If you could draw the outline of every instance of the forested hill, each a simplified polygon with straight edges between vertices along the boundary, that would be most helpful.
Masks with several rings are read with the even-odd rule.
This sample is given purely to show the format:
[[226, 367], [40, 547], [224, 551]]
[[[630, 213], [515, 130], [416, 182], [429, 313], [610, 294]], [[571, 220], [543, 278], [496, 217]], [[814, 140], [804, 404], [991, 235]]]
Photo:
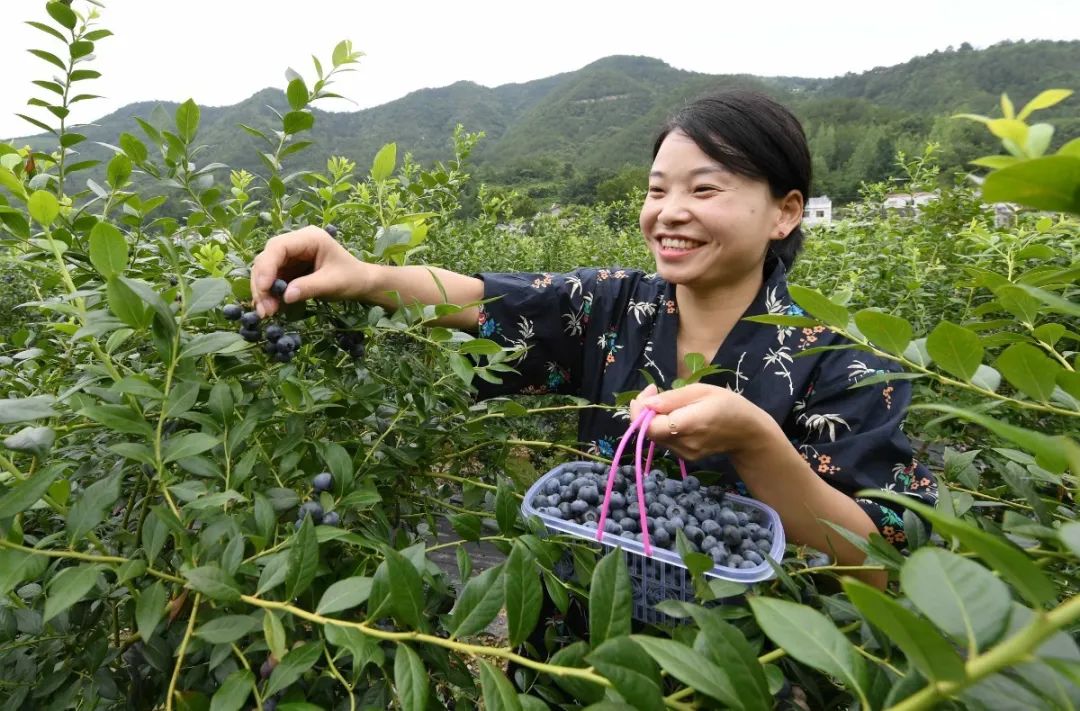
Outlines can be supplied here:
[[[791, 106], [803, 120], [815, 155], [815, 192], [843, 199], [854, 197], [860, 181], [880, 179], [889, 174], [896, 149], [917, 154], [929, 139], [941, 142], [944, 173], [996, 148], [982, 126], [947, 118], [958, 110], [999, 116], [998, 96], [1006, 91], [1018, 106], [1046, 87], [1080, 89], [1080, 42], [1033, 41], [1001, 44], [977, 51], [966, 45], [917, 58], [903, 64], [829, 79], [711, 75], [678, 70], [648, 57], [612, 56], [575, 71], [525, 83], [488, 88], [469, 82], [418, 91], [384, 105], [351, 113], [316, 112], [315, 147], [292, 158], [294, 168], [322, 168], [327, 155], [345, 155], [366, 166], [382, 143], [393, 141], [422, 161], [448, 158], [452, 131], [457, 123], [486, 135], [473, 157], [479, 175], [488, 182], [521, 188], [535, 201], [586, 201], [613, 196], [642, 180], [655, 130], [671, 110], [687, 100], [722, 86], [760, 87]], [[288, 110], [283, 92], [267, 89], [234, 106], [204, 108], [200, 140], [212, 146], [215, 160], [260, 173], [255, 141], [237, 127], [241, 123], [269, 129], [273, 116], [266, 107]], [[169, 120], [177, 105], [146, 102], [128, 106], [81, 130], [93, 141], [115, 144], [121, 131], [140, 133], [132, 115], [157, 123]], [[1058, 126], [1058, 137], [1080, 135], [1080, 95], [1043, 114]], [[85, 157], [107, 157], [105, 149], [87, 142], [79, 147]], [[15, 145], [38, 141], [17, 138]]]

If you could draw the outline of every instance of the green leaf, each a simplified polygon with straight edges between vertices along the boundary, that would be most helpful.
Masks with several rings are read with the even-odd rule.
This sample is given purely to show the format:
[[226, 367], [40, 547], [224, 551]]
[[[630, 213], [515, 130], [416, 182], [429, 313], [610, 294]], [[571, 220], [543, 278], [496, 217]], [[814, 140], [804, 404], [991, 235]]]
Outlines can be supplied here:
[[1061, 541], [1075, 556], [1080, 557], [1080, 522], [1071, 522], [1062, 525], [1058, 532], [1059, 537]]
[[212, 644], [227, 644], [235, 641], [253, 632], [260, 627], [260, 623], [255, 618], [245, 615], [226, 615], [212, 619], [199, 627], [194, 634]]
[[43, 190], [38, 190], [30, 195], [28, 202], [28, 209], [31, 216], [37, 222], [46, 227], [52, 224], [59, 214], [59, 204], [55, 196], [50, 193]]
[[842, 680], [847, 688], [865, 698], [859, 679], [863, 678], [862, 663], [853, 646], [831, 621], [818, 611], [806, 606], [784, 600], [760, 597], [750, 597], [749, 602], [756, 619], [763, 632], [795, 659], [818, 670]]
[[429, 695], [428, 675], [420, 658], [411, 648], [404, 644], [398, 644], [396, 651], [394, 669], [394, 682], [401, 707], [403, 711], [426, 711]]
[[463, 540], [470, 541], [477, 541], [482, 531], [482, 520], [479, 516], [472, 514], [452, 514], [447, 517], [454, 530]]
[[166, 463], [197, 455], [211, 449], [221, 442], [218, 438], [205, 433], [186, 433], [170, 439], [163, 444], [163, 459]]
[[119, 277], [124, 284], [155, 312], [161, 322], [168, 328], [170, 333], [175, 327], [175, 319], [171, 310], [162, 298], [152, 286], [141, 280]]
[[303, 111], [293, 111], [286, 114], [283, 119], [283, 129], [286, 134], [295, 134], [312, 128], [314, 124], [314, 117], [311, 113]]
[[634, 635], [629, 638], [646, 651], [667, 673], [696, 690], [713, 698], [733, 709], [741, 710], [746, 709], [742, 702], [741, 691], [732, 684], [727, 672], [693, 649], [674, 640], [640, 635]]
[[469, 581], [463, 588], [451, 613], [450, 627], [454, 638], [458, 638], [471, 635], [481, 631], [496, 617], [504, 602], [504, 584], [503, 565], [498, 565], [487, 569]]
[[923, 547], [913, 553], [901, 571], [901, 585], [906, 595], [936, 626], [959, 642], [967, 645], [972, 654], [987, 647], [998, 639], [1004, 630], [1008, 620], [1011, 598], [1008, 587], [988, 570], [976, 563], [948, 551], [933, 547]]
[[33, 454], [40, 457], [48, 454], [55, 441], [56, 435], [52, 428], [43, 426], [36, 427], [28, 426], [16, 433], [5, 438], [2, 445], [9, 450]]
[[188, 587], [213, 599], [224, 601], [235, 601], [240, 599], [240, 592], [233, 581], [217, 565], [207, 565], [188, 570], [182, 573], [188, 582]]
[[372, 583], [372, 577], [358, 576], [338, 581], [331, 585], [324, 593], [316, 609], [317, 614], [323, 615], [348, 609], [358, 606], [366, 602], [371, 593]]
[[175, 115], [175, 122], [177, 133], [184, 143], [190, 143], [194, 138], [197, 132], [200, 121], [200, 110], [198, 106], [192, 99], [189, 99], [177, 108]]
[[13, 517], [17, 514], [28, 510], [45, 495], [51, 485], [63, 473], [63, 468], [59, 466], [46, 468], [18, 483], [6, 490], [0, 500], [0, 520]]
[[1006, 349], [995, 362], [995, 366], [1010, 384], [1029, 397], [1040, 402], [1048, 402], [1055, 389], [1056, 375], [1064, 369], [1037, 347], [1028, 343], [1015, 343]]
[[190, 358], [210, 354], [224, 354], [235, 353], [248, 347], [247, 342], [237, 333], [230, 331], [218, 331], [210, 333], [199, 334], [186, 343], [180, 354], [180, 358]]
[[285, 656], [288, 650], [286, 633], [281, 622], [275, 614], [269, 610], [264, 610], [262, 625], [264, 638], [268, 649], [275, 658], [279, 660]]
[[1040, 305], [1038, 300], [1029, 294], [1021, 286], [1007, 285], [995, 289], [994, 293], [1002, 308], [1014, 316], [1023, 323], [1034, 324], [1039, 318]]
[[631, 632], [632, 586], [622, 550], [613, 548], [596, 566], [591, 579], [589, 601], [589, 620], [590, 642], [594, 649], [610, 638], [627, 635]]
[[218, 307], [224, 299], [231, 294], [231, 287], [227, 280], [220, 278], [202, 278], [190, 283], [190, 295], [185, 310], [185, 315], [190, 316], [212, 310]]
[[323, 646], [321, 642], [303, 644], [290, 650], [279, 662], [272, 672], [263, 695], [270, 696], [292, 685], [322, 657]]
[[222, 683], [211, 699], [210, 711], [239, 711], [244, 705], [254, 685], [254, 674], [246, 669], [240, 669], [231, 673]]
[[692, 604], [688, 609], [701, 630], [693, 645], [695, 649], [728, 674], [732, 685], [739, 690], [744, 707], [753, 711], [768, 711], [773, 704], [764, 670], [755, 652], [741, 631], [723, 620], [721, 608], [706, 608]]
[[518, 518], [519, 508], [511, 490], [505, 482], [500, 482], [498, 488], [495, 500], [495, 515], [500, 531], [505, 535], [509, 536], [513, 534], [515, 524]]
[[907, 320], [893, 315], [870, 309], [865, 309], [855, 313], [854, 320], [856, 325], [860, 332], [876, 346], [889, 353], [896, 355], [902, 355], [907, 348], [912, 338], [912, 326]]
[[105, 222], [99, 222], [92, 228], [89, 239], [89, 254], [91, 262], [100, 275], [107, 280], [114, 276], [122, 274], [127, 265], [128, 257], [128, 245], [121, 232], [112, 224]]
[[808, 313], [828, 325], [840, 328], [846, 328], [850, 320], [849, 311], [843, 306], [833, 302], [818, 291], [793, 284], [789, 286], [789, 293], [796, 303]]
[[484, 708], [488, 711], [522, 711], [521, 703], [513, 686], [501, 671], [485, 660], [479, 660], [481, 686], [484, 703]]
[[1027, 119], [1028, 116], [1035, 111], [1051, 107], [1059, 103], [1067, 98], [1073, 93], [1072, 90], [1056, 89], [1049, 89], [1041, 92], [1026, 104], [1017, 115], [1017, 118], [1022, 121]]
[[154, 436], [154, 431], [146, 419], [126, 405], [88, 405], [79, 410], [80, 414], [101, 424], [115, 432], [138, 435], [150, 440]]
[[969, 329], [959, 326], [947, 321], [941, 321], [927, 337], [926, 347], [932, 359], [942, 370], [966, 382], [970, 381], [981, 362], [984, 350], [978, 335]]
[[490, 356], [502, 352], [502, 348], [496, 342], [486, 339], [476, 338], [460, 344], [459, 352], [466, 355], [483, 355]]
[[139, 593], [136, 603], [135, 614], [137, 629], [142, 640], [146, 641], [150, 640], [156, 628], [164, 616], [166, 611], [167, 593], [162, 582], [160, 580], [153, 583]]
[[318, 542], [314, 530], [314, 524], [310, 516], [305, 516], [302, 524], [294, 535], [292, 544], [289, 550], [288, 569], [286, 576], [286, 598], [295, 599], [309, 587], [316, 577], [319, 560]]
[[889, 641], [901, 649], [909, 662], [927, 679], [937, 682], [960, 682], [965, 676], [964, 663], [951, 644], [940, 635], [934, 626], [876, 589], [851, 578], [845, 578], [842, 583], [849, 599], [870, 623], [884, 632]]
[[987, 176], [983, 184], [983, 198], [985, 202], [1013, 202], [1037, 209], [1062, 212], [1080, 213], [1080, 156], [1058, 154], [1023, 161], [993, 172]]
[[645, 711], [664, 708], [663, 696], [661, 692], [661, 681], [656, 666], [648, 654], [636, 643], [628, 637], [616, 637], [606, 641], [585, 658], [597, 671], [612, 682], [616, 690], [630, 706]]
[[366, 664], [371, 663], [378, 667], [383, 667], [385, 657], [382, 648], [370, 637], [355, 629], [339, 627], [331, 624], [326, 624], [323, 628], [328, 642], [334, 646], [341, 647], [349, 651], [353, 658], [354, 677]]
[[304, 108], [308, 102], [309, 92], [303, 79], [298, 77], [289, 82], [286, 93], [289, 104], [294, 111], [298, 111]]
[[396, 165], [396, 143], [388, 143], [381, 148], [376, 155], [373, 161], [371, 172], [372, 181], [380, 182], [389, 178], [392, 174]]
[[82, 495], [68, 510], [66, 520], [66, 528], [69, 538], [72, 543], [79, 541], [105, 518], [106, 511], [112, 507], [120, 495], [121, 480], [122, 476], [119, 472], [103, 479], [98, 480], [86, 488]]
[[[877, 490], [863, 490], [856, 495], [876, 499], [882, 499], [912, 510], [931, 523], [940, 534], [955, 537], [966, 547], [977, 554], [1001, 576], [1012, 585], [1028, 600], [1037, 606], [1055, 600], [1057, 594], [1055, 586], [1041, 569], [1023, 552], [1007, 541], [958, 519], [941, 514], [935, 509], [919, 502], [911, 497], [892, 492]], [[919, 549], [914, 556], [924, 549]]]
[[51, 1], [46, 3], [46, 11], [59, 24], [69, 30], [74, 30], [78, 20], [77, 16], [74, 11], [70, 9], [67, 4], [62, 2]]
[[0, 425], [49, 418], [58, 414], [53, 408], [57, 398], [49, 395], [39, 395], [23, 398], [9, 398], [0, 400]]
[[109, 309], [126, 325], [139, 331], [149, 325], [152, 318], [151, 312], [147, 309], [142, 300], [126, 283], [116, 277], [108, 280], [106, 293]]
[[[424, 599], [421, 578], [416, 568], [401, 553], [388, 547], [385, 551], [386, 577], [389, 589], [393, 591], [390, 602], [393, 611], [401, 622], [414, 628], [427, 629], [427, 622], [424, 613]], [[376, 598], [373, 591], [372, 598]]]
[[42, 618], [43, 623], [47, 622], [58, 614], [67, 609], [84, 597], [94, 586], [98, 579], [102, 566], [98, 565], [83, 565], [66, 568], [50, 580]]
[[542, 592], [538, 568], [535, 557], [522, 540], [516, 539], [510, 554], [505, 564], [505, 603], [508, 625], [508, 636], [510, 645], [516, 647], [524, 643], [538, 623], [542, 600]]

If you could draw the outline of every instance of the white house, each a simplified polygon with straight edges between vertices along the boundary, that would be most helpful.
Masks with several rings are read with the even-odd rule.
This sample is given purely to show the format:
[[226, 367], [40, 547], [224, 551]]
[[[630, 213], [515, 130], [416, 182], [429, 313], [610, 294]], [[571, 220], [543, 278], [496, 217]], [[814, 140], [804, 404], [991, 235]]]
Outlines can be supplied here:
[[929, 192], [919, 191], [917, 192], [900, 192], [887, 194], [883, 204], [883, 208], [898, 210], [902, 215], [911, 216], [918, 216], [921, 207], [939, 198], [939, 191]]
[[821, 224], [831, 224], [832, 220], [832, 202], [830, 198], [826, 196], [819, 197], [810, 197], [804, 208], [803, 224], [810, 226]]

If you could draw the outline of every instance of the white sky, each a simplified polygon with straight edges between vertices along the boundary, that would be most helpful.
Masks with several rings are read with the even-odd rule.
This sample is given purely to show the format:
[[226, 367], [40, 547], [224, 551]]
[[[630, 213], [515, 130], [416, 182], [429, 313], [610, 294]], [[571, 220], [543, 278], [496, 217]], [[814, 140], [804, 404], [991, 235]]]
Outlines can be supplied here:
[[[106, 0], [100, 24], [116, 35], [99, 42], [92, 64], [104, 77], [79, 84], [80, 90], [108, 97], [74, 105], [71, 121], [90, 122], [134, 100], [194, 100], [203, 105], [231, 105], [268, 86], [284, 88], [286, 67], [297, 69], [311, 84], [313, 52], [328, 66], [330, 52], [339, 39], [350, 39], [365, 55], [356, 73], [344, 75], [334, 88], [357, 103], [323, 102], [321, 109], [354, 110], [389, 102], [415, 90], [469, 80], [488, 86], [528, 81], [580, 68], [592, 61], [613, 54], [648, 55], [678, 68], [708, 73], [828, 77], [894, 64], [966, 41], [979, 48], [1007, 39], [1080, 39], [1080, 1], [1071, 0], [907, 0], [887, 3], [847, 0], [676, 3], [669, 0], [550, 0], [523, 2], [484, 0], [419, 0], [259, 2], [244, 0]], [[43, 110], [23, 105], [31, 95], [53, 95], [30, 84], [31, 79], [50, 79], [53, 69], [25, 51], [31, 47], [55, 50], [59, 42], [24, 24], [23, 20], [47, 20], [41, 0], [0, 0], [0, 138], [38, 132], [13, 114], [18, 111], [40, 117]], [[75, 0], [74, 8], [84, 11], [90, 6], [83, 0]]]

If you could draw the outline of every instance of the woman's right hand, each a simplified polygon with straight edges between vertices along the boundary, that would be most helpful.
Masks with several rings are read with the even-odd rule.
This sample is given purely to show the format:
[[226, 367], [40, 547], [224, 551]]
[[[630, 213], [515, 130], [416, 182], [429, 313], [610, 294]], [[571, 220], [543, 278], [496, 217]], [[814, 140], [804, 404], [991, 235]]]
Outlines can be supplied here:
[[331, 299], [360, 298], [365, 292], [365, 284], [368, 280], [365, 263], [355, 257], [320, 227], [309, 226], [295, 231], [281, 234], [271, 238], [252, 264], [250, 279], [253, 302], [256, 310], [262, 318], [273, 315], [279, 308], [279, 300], [270, 293], [270, 287], [276, 279], [281, 278], [289, 282], [283, 298], [286, 304], [314, 298]]

